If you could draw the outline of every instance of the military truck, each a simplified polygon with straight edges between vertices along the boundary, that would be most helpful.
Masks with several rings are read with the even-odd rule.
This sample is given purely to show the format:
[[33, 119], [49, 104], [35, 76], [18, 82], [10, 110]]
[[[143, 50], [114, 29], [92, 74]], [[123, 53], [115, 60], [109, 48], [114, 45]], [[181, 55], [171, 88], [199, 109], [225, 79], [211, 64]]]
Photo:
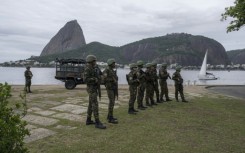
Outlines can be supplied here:
[[59, 80], [63, 82], [65, 82], [65, 88], [70, 90], [75, 88], [77, 84], [83, 84], [85, 83], [83, 77], [83, 76], [85, 69], [86, 61], [83, 59], [56, 59], [55, 64], [56, 62], [56, 72], [55, 79]]

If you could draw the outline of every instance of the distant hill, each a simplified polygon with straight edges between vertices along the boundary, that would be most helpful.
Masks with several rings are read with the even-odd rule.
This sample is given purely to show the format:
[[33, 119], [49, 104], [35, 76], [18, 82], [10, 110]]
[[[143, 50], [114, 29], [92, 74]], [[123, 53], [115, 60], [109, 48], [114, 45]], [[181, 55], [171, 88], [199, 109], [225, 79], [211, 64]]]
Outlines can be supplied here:
[[245, 64], [245, 49], [241, 49], [239, 50], [235, 50], [227, 51], [227, 54], [229, 58], [233, 64]]
[[115, 58], [118, 63], [128, 63], [135, 62], [138, 60], [143, 60], [146, 62], [150, 62], [155, 61], [159, 63], [165, 62], [170, 64], [177, 63], [184, 66], [191, 65], [201, 65], [204, 56], [207, 49], [209, 51], [208, 58], [208, 63], [213, 65], [222, 64], [230, 64], [230, 62], [223, 46], [218, 42], [212, 39], [206, 37], [200, 36], [194, 36], [189, 34], [181, 33], [176, 33], [174, 34], [169, 34], [165, 36], [144, 39], [139, 41], [135, 42], [119, 47], [114, 47], [97, 42], [93, 42], [83, 46], [77, 49], [55, 54], [51, 55], [42, 56], [35, 59], [41, 62], [46, 62], [51, 61], [58, 57], [59, 58], [85, 58], [89, 54], [93, 54], [97, 56], [99, 61], [105, 61], [109, 58]]

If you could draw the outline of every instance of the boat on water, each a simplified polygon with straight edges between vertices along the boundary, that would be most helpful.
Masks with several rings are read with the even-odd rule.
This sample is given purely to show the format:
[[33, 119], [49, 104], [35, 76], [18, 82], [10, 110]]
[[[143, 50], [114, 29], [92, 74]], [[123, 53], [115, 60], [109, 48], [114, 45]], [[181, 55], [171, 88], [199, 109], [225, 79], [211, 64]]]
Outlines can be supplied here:
[[207, 70], [207, 61], [208, 49], [205, 54], [201, 69], [199, 73], [198, 78], [200, 80], [217, 80], [217, 76], [216, 78], [215, 75], [211, 73], [208, 73]]

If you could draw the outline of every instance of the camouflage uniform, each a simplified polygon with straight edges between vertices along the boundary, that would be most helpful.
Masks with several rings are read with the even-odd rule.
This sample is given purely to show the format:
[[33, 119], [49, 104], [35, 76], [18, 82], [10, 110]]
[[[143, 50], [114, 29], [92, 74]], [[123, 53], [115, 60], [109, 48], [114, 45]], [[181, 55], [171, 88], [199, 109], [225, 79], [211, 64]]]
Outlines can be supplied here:
[[182, 100], [182, 102], [187, 102], [184, 97], [183, 90], [183, 79], [180, 73], [180, 68], [176, 68], [176, 73], [175, 71], [172, 77], [173, 81], [174, 79], [175, 85], [175, 96], [177, 103], [178, 101], [178, 94], [179, 92]]
[[137, 96], [138, 109], [145, 110], [143, 109], [148, 108], [143, 105], [143, 103], [144, 95], [146, 83], [146, 78], [144, 77], [146, 77], [145, 73], [142, 69], [143, 65], [142, 61], [139, 61], [137, 62], [138, 66], [137, 77], [139, 81], [138, 91]]
[[130, 94], [129, 105], [128, 113], [131, 114], [135, 114], [135, 112], [139, 112], [134, 109], [134, 104], [136, 99], [137, 93], [137, 88], [139, 84], [139, 80], [137, 78], [137, 69], [136, 71], [137, 67], [136, 64], [131, 64], [131, 70], [129, 74], [127, 76], [127, 82], [128, 80]]
[[97, 91], [98, 87], [98, 75], [95, 69], [91, 65], [87, 65], [86, 70], [85, 68], [84, 78], [87, 85], [87, 91], [89, 95], [89, 103], [87, 111], [87, 117], [90, 118], [91, 118], [92, 112], [93, 112], [95, 120], [99, 120], [98, 105], [97, 95], [98, 95]]
[[[115, 103], [115, 97], [117, 96], [116, 92], [118, 83], [118, 77], [116, 73], [116, 71], [114, 71], [112, 65], [113, 63], [115, 63], [114, 59], [113, 59], [109, 59], [108, 62], [106, 63], [109, 63], [107, 68], [103, 71], [103, 75], [106, 89], [109, 100], [108, 110], [108, 114], [107, 118], [110, 123], [117, 123], [117, 119], [113, 117], [113, 111]], [[110, 63], [109, 61], [111, 60], [112, 64]]]
[[[154, 75], [152, 71], [152, 65], [153, 64], [149, 63], [146, 65], [147, 69], [145, 72], [146, 76], [146, 97], [145, 95], [146, 104], [147, 106], [156, 105], [153, 98], [154, 96]], [[151, 103], [150, 105], [149, 101], [150, 99]]]
[[156, 63], [152, 64], [155, 66], [153, 66], [154, 68], [152, 72], [153, 74], [154, 81], [153, 85], [155, 94], [156, 94], [157, 103], [160, 103], [159, 96], [159, 85], [158, 81], [157, 68], [157, 64]]
[[[84, 75], [84, 79], [87, 85], [87, 91], [89, 95], [89, 103], [87, 111], [87, 116], [86, 125], [95, 124], [95, 126], [95, 127], [100, 129], [104, 129], [107, 127], [100, 122], [99, 117], [99, 112], [97, 96], [98, 94], [98, 87], [100, 86], [99, 81], [99, 77], [98, 73], [96, 69], [96, 57], [93, 55], [88, 55], [86, 58], [86, 62], [88, 63], [85, 69]], [[95, 120], [95, 123], [94, 122], [93, 120], [91, 120], [92, 113], [93, 113]]]
[[161, 88], [160, 97], [160, 101], [164, 101], [163, 98], [164, 94], [165, 95], [166, 101], [172, 101], [169, 99], [168, 92], [167, 79], [169, 78], [171, 79], [168, 72], [167, 71], [167, 65], [163, 64], [161, 68], [159, 70], [159, 81]]
[[31, 80], [33, 76], [32, 71], [31, 73], [30, 68], [31, 67], [27, 66], [27, 70], [24, 72], [25, 80], [25, 89], [27, 93], [31, 93], [30, 86], [31, 88]]

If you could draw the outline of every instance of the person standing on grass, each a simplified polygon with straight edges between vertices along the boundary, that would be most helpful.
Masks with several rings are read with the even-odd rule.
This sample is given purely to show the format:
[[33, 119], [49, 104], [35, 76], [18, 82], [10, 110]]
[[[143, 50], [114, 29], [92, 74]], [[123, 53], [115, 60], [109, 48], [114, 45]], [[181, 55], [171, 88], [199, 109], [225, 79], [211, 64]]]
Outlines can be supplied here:
[[[148, 106], [157, 105], [154, 101], [153, 96], [154, 98], [154, 71], [153, 73], [154, 69], [152, 63], [147, 63], [146, 66], [146, 72], [145, 70], [146, 78], [146, 97], [145, 95], [146, 105]], [[150, 99], [150, 103], [149, 101]]]
[[176, 73], [175, 71], [172, 77], [173, 81], [174, 79], [175, 85], [175, 97], [177, 102], [179, 102], [178, 97], [178, 93], [180, 93], [180, 95], [183, 103], [184, 102], [189, 102], [186, 100], [185, 99], [183, 92], [183, 79], [180, 73], [181, 69], [181, 67], [176, 67]]
[[137, 97], [138, 109], [143, 110], [145, 110], [147, 107], [144, 106], [143, 103], [144, 96], [146, 83], [145, 73], [142, 69], [144, 65], [144, 62], [140, 60], [138, 61], [137, 62], [138, 69], [137, 73], [137, 77], [139, 81], [139, 84], [137, 92]]
[[[84, 75], [84, 79], [87, 85], [87, 91], [89, 95], [89, 103], [87, 111], [87, 116], [86, 125], [88, 125], [95, 124], [95, 128], [104, 129], [106, 129], [106, 126], [105, 126], [100, 122], [99, 117], [99, 110], [97, 97], [98, 93], [99, 77], [97, 72], [96, 71], [96, 57], [93, 55], [88, 55], [86, 58], [87, 65], [85, 69]], [[95, 119], [95, 123], [93, 120], [91, 120], [92, 113], [93, 113]]]
[[165, 94], [166, 101], [173, 101], [169, 98], [168, 91], [167, 81], [168, 77], [170, 80], [171, 78], [168, 72], [167, 71], [167, 64], [165, 63], [164, 62], [159, 70], [159, 83], [161, 88], [160, 97], [160, 101], [162, 101], [163, 103], [164, 99], [163, 101], [163, 97]]
[[156, 95], [156, 102], [158, 103], [162, 103], [159, 99], [159, 85], [158, 81], [157, 68], [157, 63], [155, 62], [152, 63], [153, 67], [153, 70], [152, 71], [154, 79], [154, 83], [153, 84], [154, 88], [154, 92]]
[[117, 117], [116, 119], [113, 115], [113, 111], [115, 103], [115, 99], [116, 95], [118, 97], [117, 89], [118, 83], [118, 77], [116, 73], [116, 70], [113, 69], [116, 68], [116, 64], [115, 59], [108, 59], [107, 61], [108, 67], [103, 71], [103, 75], [105, 86], [107, 91], [108, 99], [109, 97], [108, 114], [107, 119], [109, 123], [117, 124], [118, 122]]
[[127, 77], [126, 76], [129, 85], [130, 97], [129, 101], [129, 105], [128, 114], [136, 114], [137, 111], [138, 113], [138, 111], [134, 109], [134, 104], [136, 99], [137, 93], [137, 88], [139, 85], [139, 81], [137, 77], [137, 65], [135, 63], [131, 63], [133, 64], [130, 64], [130, 73], [126, 75]]
[[32, 72], [30, 70], [30, 66], [27, 66], [26, 69], [25, 73], [24, 71], [25, 81], [25, 89], [26, 93], [32, 93], [31, 88], [30, 90], [31, 86], [31, 80], [33, 76]]

